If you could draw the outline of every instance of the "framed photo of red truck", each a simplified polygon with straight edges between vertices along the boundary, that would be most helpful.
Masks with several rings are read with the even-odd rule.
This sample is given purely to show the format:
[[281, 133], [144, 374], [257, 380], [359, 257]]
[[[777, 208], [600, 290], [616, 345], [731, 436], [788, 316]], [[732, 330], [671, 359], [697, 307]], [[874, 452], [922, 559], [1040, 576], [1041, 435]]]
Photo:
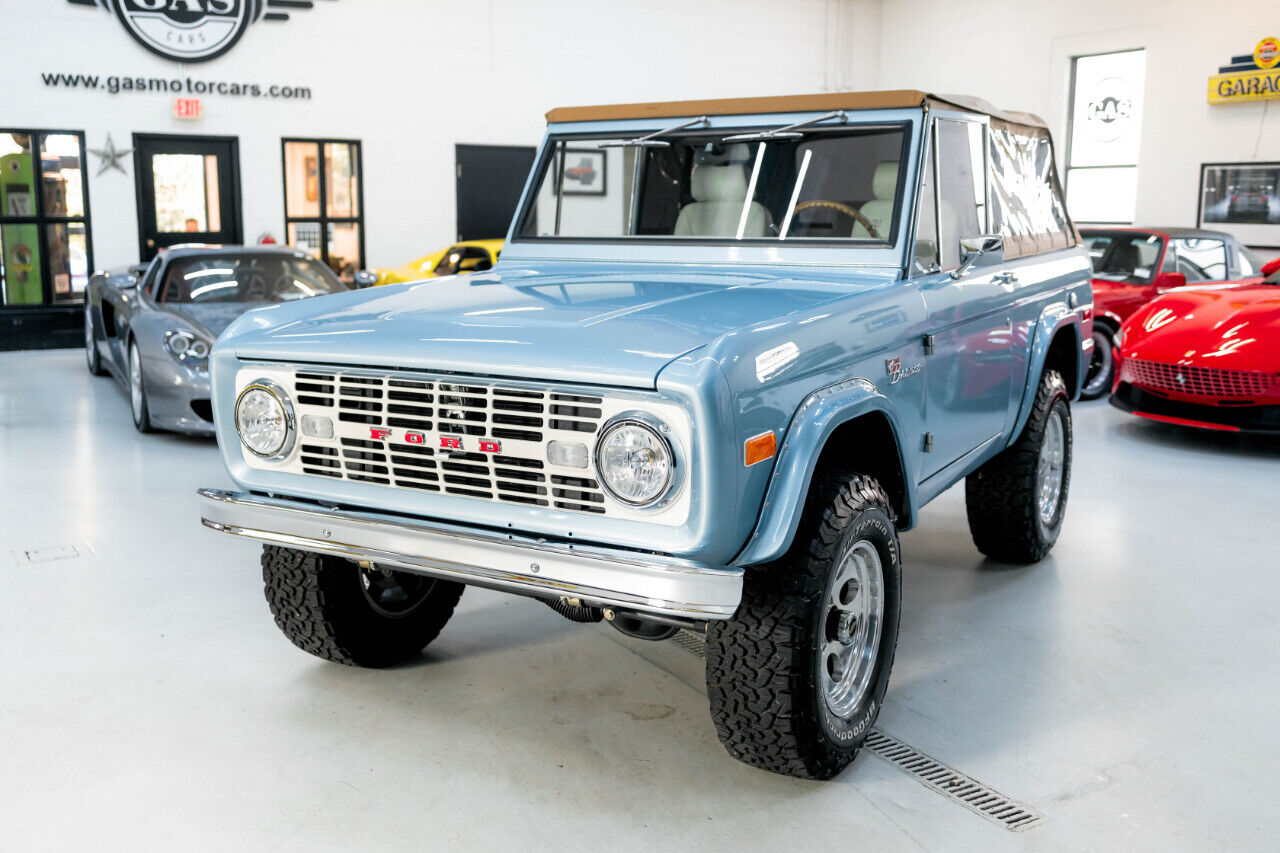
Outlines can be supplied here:
[[1280, 162], [1201, 164], [1198, 226], [1228, 232], [1247, 246], [1280, 247]]

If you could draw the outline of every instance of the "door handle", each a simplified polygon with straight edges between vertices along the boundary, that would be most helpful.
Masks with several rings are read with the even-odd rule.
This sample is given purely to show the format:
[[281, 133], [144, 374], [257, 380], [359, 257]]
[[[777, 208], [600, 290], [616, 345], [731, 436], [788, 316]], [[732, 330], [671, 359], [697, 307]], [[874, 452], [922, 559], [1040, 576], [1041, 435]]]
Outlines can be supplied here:
[[147, 239], [147, 244], [149, 248], [154, 248], [155, 246], [155, 240], [153, 239]]

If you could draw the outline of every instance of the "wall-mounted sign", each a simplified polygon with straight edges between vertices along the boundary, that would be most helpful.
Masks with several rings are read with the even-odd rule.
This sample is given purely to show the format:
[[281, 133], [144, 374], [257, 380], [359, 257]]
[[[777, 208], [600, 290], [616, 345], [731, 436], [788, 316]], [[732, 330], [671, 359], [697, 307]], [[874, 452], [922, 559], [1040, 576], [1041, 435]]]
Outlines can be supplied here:
[[175, 118], [185, 120], [199, 120], [202, 116], [202, 104], [200, 98], [176, 98], [173, 104], [173, 114]]
[[203, 62], [221, 56], [234, 46], [251, 23], [288, 21], [289, 12], [312, 8], [312, 2], [293, 0], [68, 0], [71, 4], [81, 6], [99, 6], [114, 15], [127, 32], [140, 44], [157, 55], [179, 62]]
[[1251, 55], [1232, 56], [1230, 65], [1220, 67], [1219, 74], [1210, 77], [1208, 83], [1208, 103], [1231, 103], [1280, 98], [1280, 61], [1280, 41], [1272, 36], [1261, 40]]
[[100, 149], [88, 149], [90, 153], [100, 158], [99, 168], [97, 173], [99, 177], [109, 170], [114, 169], [119, 171], [123, 174], [128, 174], [120, 161], [127, 156], [133, 153], [133, 148], [120, 149], [116, 148], [109, 134], [108, 135], [104, 147]]

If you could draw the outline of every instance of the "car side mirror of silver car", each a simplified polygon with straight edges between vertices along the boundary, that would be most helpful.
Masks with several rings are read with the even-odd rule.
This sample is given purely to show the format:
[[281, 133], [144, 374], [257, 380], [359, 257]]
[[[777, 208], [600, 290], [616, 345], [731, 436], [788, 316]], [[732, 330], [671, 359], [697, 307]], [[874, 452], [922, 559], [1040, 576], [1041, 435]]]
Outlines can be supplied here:
[[1004, 258], [1003, 237], [998, 234], [987, 234], [959, 239], [960, 257], [961, 263], [951, 274], [952, 278], [957, 279], [965, 275], [977, 266], [986, 266], [1002, 262]]

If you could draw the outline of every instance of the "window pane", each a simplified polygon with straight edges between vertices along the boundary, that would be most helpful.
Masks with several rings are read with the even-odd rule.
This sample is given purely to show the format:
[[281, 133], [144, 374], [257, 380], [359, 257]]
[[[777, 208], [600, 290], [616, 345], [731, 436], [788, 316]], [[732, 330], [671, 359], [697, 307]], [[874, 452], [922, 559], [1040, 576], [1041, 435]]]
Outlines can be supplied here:
[[215, 155], [181, 154], [155, 154], [152, 158], [152, 168], [154, 179], [154, 199], [157, 229], [162, 233], [183, 233], [216, 232], [221, 230], [218, 185], [218, 160]]
[[1156, 273], [1155, 267], [1163, 250], [1163, 239], [1157, 235], [1138, 232], [1117, 232], [1096, 234], [1085, 239], [1096, 279], [1125, 283], [1148, 284]]
[[345, 143], [325, 143], [327, 214], [332, 217], [354, 218], [359, 216], [358, 203], [358, 145]]
[[285, 166], [286, 212], [288, 217], [316, 217], [320, 216], [319, 197], [319, 181], [320, 173], [319, 144], [312, 142], [286, 142], [285, 147]]
[[46, 228], [46, 242], [53, 299], [55, 303], [81, 301], [88, 277], [88, 267], [84, 223], [49, 224]]
[[1227, 276], [1226, 252], [1223, 242], [1217, 240], [1194, 238], [1180, 238], [1172, 241], [1170, 245], [1170, 252], [1176, 253], [1176, 271], [1184, 274], [1188, 282], [1225, 280]]
[[[951, 269], [959, 265], [959, 241], [964, 238], [977, 236], [982, 233], [983, 212], [980, 202], [984, 195], [985, 182], [982, 168], [975, 170], [974, 163], [982, 163], [980, 134], [975, 141], [967, 122], [939, 120], [937, 124], [938, 174], [940, 193], [940, 244], [942, 269]], [[973, 148], [976, 144], [978, 150], [976, 158]]]
[[1134, 50], [1076, 58], [1073, 68], [1074, 98], [1072, 108], [1070, 166], [1104, 166], [1137, 165], [1139, 148], [1145, 78], [1145, 50]]
[[36, 216], [36, 209], [34, 172], [30, 146], [30, 136], [25, 134], [7, 133], [0, 135], [0, 215], [17, 216]]
[[1133, 221], [1136, 205], [1136, 167], [1116, 167], [1118, 168], [1072, 169], [1068, 172], [1067, 205], [1073, 219], [1078, 222], [1113, 223], [1128, 223]]
[[79, 137], [69, 134], [46, 134], [41, 137], [44, 216], [84, 217], [82, 169], [80, 154]]
[[360, 262], [359, 243], [359, 225], [354, 223], [329, 223], [328, 228], [328, 264], [343, 280], [349, 283], [354, 280], [354, 274], [358, 271]]
[[38, 226], [32, 224], [0, 225], [0, 305], [26, 305], [41, 304], [43, 300], [41, 277], [41, 257]]
[[287, 244], [306, 251], [319, 258], [321, 254], [320, 226], [318, 222], [289, 223], [287, 234]]

